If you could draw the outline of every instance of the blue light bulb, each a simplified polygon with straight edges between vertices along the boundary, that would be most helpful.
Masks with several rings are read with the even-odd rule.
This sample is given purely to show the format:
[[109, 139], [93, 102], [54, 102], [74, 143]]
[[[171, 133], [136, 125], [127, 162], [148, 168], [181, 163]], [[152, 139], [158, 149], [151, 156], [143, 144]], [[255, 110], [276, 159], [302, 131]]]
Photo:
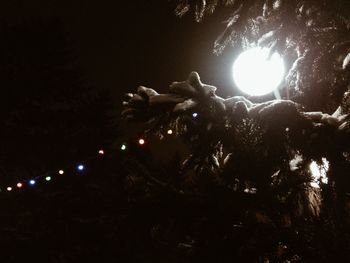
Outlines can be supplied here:
[[29, 183], [31, 185], [35, 185], [36, 181], [34, 180], [30, 180]]
[[83, 171], [85, 169], [84, 165], [81, 164], [77, 166], [77, 168], [79, 171]]

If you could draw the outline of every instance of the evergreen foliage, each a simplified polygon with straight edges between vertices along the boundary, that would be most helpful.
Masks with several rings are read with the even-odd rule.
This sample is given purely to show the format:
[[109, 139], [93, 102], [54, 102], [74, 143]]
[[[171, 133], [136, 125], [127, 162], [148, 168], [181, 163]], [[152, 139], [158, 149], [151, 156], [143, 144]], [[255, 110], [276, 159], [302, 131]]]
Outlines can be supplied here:
[[207, 1], [203, 0], [195, 1], [180, 1], [175, 12], [181, 16], [193, 9], [197, 21], [201, 20], [206, 14], [210, 14], [219, 6], [224, 6], [232, 12], [226, 21], [226, 28], [215, 42], [214, 51], [219, 54], [223, 52], [224, 48], [230, 45], [237, 49], [247, 48], [253, 44], [270, 48], [271, 53], [278, 51], [290, 65], [289, 72], [286, 78], [288, 97], [303, 104], [309, 110], [321, 110], [329, 113], [335, 110], [342, 98], [345, 91], [348, 90], [349, 78], [350, 27], [350, 2], [342, 0], [325, 0], [321, 1], [309, 0], [267, 0]]
[[[153, 89], [139, 87], [136, 94], [126, 94], [122, 116], [128, 120], [137, 120], [145, 123], [145, 134], [164, 136], [169, 128], [187, 144], [190, 154], [172, 176], [174, 168], [161, 171], [148, 160], [138, 160], [126, 166], [135, 168], [136, 162], [142, 168], [127, 175], [129, 186], [142, 190], [133, 193], [135, 203], [158, 204], [157, 209], [149, 208], [150, 214], [160, 216], [160, 220], [153, 220], [151, 216], [146, 216], [153, 239], [160, 247], [183, 253], [192, 260], [230, 262], [234, 260], [242, 262], [331, 262], [338, 257], [345, 261], [350, 259], [350, 181], [348, 177], [350, 170], [350, 105], [349, 94], [350, 10], [346, 1], [271, 1], [181, 1], [175, 11], [181, 16], [193, 9], [197, 21], [214, 11], [217, 6], [224, 5], [232, 10], [226, 29], [215, 43], [214, 50], [219, 53], [229, 44], [240, 50], [255, 45], [269, 47], [272, 53], [277, 51], [285, 57], [289, 64], [283, 100], [255, 103], [241, 96], [224, 99], [215, 94], [216, 87], [201, 83], [198, 73], [192, 72], [186, 81], [171, 83], [168, 94], [159, 94]], [[328, 183], [319, 179], [319, 188], [314, 186], [310, 166], [313, 162], [317, 163], [320, 170], [327, 170]]]

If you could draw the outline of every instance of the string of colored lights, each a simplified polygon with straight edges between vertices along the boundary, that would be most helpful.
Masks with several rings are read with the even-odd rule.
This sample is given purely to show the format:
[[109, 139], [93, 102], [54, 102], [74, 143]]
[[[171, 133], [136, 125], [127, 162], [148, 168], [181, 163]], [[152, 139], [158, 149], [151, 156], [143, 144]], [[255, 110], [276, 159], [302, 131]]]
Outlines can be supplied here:
[[[97, 152], [98, 155], [86, 159], [82, 161], [78, 162], [73, 165], [69, 165], [64, 168], [59, 169], [54, 171], [49, 171], [43, 174], [27, 179], [20, 180], [13, 184], [14, 185], [9, 185], [5, 188], [4, 188], [0, 187], [0, 192], [3, 192], [3, 190], [6, 189], [4, 192], [14, 192], [15, 190], [19, 190], [27, 186], [33, 187], [37, 185], [37, 183], [40, 179], [44, 179], [44, 181], [49, 182], [53, 180], [53, 176], [57, 176], [56, 175], [60, 176], [64, 175], [69, 168], [74, 167], [77, 172], [82, 173], [86, 170], [88, 162], [94, 159], [101, 158], [101, 157], [106, 155], [106, 153], [104, 149], [99, 149]], [[142, 137], [137, 139], [137, 144], [141, 147], [145, 145], [146, 144], [146, 140]], [[128, 147], [128, 143], [123, 143], [119, 146], [121, 151], [126, 151]], [[172, 134], [172, 130], [168, 130], [168, 134]]]
[[[45, 181], [48, 182], [52, 181], [53, 177], [57, 175], [57, 174], [61, 176], [65, 174], [65, 170], [73, 166], [77, 167], [76, 168], [76, 171], [82, 173], [86, 168], [86, 163], [91, 160], [105, 155], [105, 151], [106, 150], [102, 149], [97, 150], [98, 156], [91, 157], [82, 161], [79, 162], [74, 165], [69, 165], [64, 168], [53, 171], [50, 171], [40, 175], [27, 179], [20, 180], [15, 183], [14, 185], [16, 186], [11, 185], [7, 186], [5, 192], [12, 192], [16, 189], [19, 190], [27, 186], [29, 186], [34, 187], [41, 178], [44, 178]], [[140, 147], [143, 147], [146, 143], [146, 142], [145, 138], [140, 137], [142, 138], [138, 138], [137, 143]], [[128, 146], [127, 143], [123, 143], [119, 146], [121, 151], [126, 151]], [[166, 131], [168, 135], [172, 135], [174, 131], [170, 129]], [[197, 118], [199, 113], [193, 112], [192, 115], [193, 118]], [[4, 188], [0, 186], [0, 192], [3, 192]]]
[[[50, 171], [40, 175], [33, 177], [29, 179], [24, 179], [19, 181], [13, 186], [11, 185], [6, 187], [6, 191], [8, 192], [12, 192], [16, 189], [21, 189], [26, 186], [30, 186], [32, 187], [36, 185], [38, 181], [43, 177], [46, 182], [50, 182], [55, 174], [61, 175], [65, 175], [65, 170], [73, 166], [74, 165], [69, 165], [71, 166], [66, 166], [65, 169], [61, 169], [54, 171]], [[102, 156], [105, 155], [105, 151], [103, 149], [99, 149], [98, 152], [98, 156], [91, 157], [79, 162], [75, 165], [78, 172], [83, 172], [86, 168], [85, 162], [86, 163], [92, 160]], [[0, 192], [2, 192], [3, 188], [0, 188]], [[126, 149], [126, 144], [122, 144], [125, 146], [125, 151]]]

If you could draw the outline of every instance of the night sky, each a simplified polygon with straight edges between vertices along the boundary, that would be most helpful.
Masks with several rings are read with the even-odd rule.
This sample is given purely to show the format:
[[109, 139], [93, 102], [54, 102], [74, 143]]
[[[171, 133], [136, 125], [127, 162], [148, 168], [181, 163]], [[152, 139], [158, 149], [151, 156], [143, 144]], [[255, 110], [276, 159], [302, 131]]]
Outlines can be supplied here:
[[118, 105], [120, 104], [120, 97], [123, 93], [134, 91], [140, 85], [151, 87], [164, 93], [171, 81], [184, 80], [192, 70], [198, 71], [203, 81], [219, 87], [218, 94], [224, 96], [233, 95], [233, 83], [231, 71], [233, 59], [232, 51], [228, 49], [220, 56], [214, 55], [212, 51], [214, 41], [225, 27], [222, 13], [218, 12], [201, 23], [196, 23], [190, 14], [180, 19], [174, 15], [174, 1], [147, 1], [143, 0], [129, 1], [52, 1], [18, 1], [2, 2], [0, 7], [2, 20], [9, 24], [34, 19], [47, 19], [56, 18], [64, 23], [67, 36], [74, 45], [73, 50], [86, 74], [87, 81], [94, 86], [111, 90]]
[[[350, 262], [346, 260], [337, 261], [335, 255], [349, 256], [350, 225], [349, 136], [350, 127], [348, 97], [344, 99], [337, 117], [312, 111], [326, 101], [331, 109], [349, 83], [349, 62], [340, 75], [338, 63], [315, 59], [309, 69], [308, 56], [299, 57], [302, 67], [295, 72], [295, 79], [302, 79], [301, 106], [305, 101], [305, 111], [292, 101], [274, 101], [254, 106], [239, 97], [232, 105], [224, 104], [193, 80], [179, 92], [179, 104], [173, 103], [175, 93], [146, 100], [134, 95], [125, 108], [131, 110], [133, 119], [121, 118], [123, 94], [136, 92], [140, 84], [166, 94], [172, 81], [184, 81], [192, 71], [197, 71], [203, 82], [217, 87], [216, 94], [224, 98], [242, 94], [235, 86], [232, 75], [232, 64], [240, 51], [229, 45], [220, 56], [213, 53], [214, 42], [225, 29], [231, 8], [220, 7], [200, 23], [195, 22], [192, 12], [179, 19], [174, 12], [177, 0], [69, 0], [0, 0], [0, 117], [2, 125], [0, 131], [0, 226], [1, 262], [109, 262]], [[323, 183], [317, 189], [307, 185], [315, 178], [310, 164], [315, 164], [320, 174], [327, 171], [325, 159], [329, 165], [329, 184]], [[141, 118], [154, 114], [159, 131], [144, 132], [148, 123]], [[274, 93], [259, 97], [246, 97], [254, 102], [274, 99]], [[312, 37], [298, 44], [313, 48]], [[250, 11], [251, 5], [262, 1], [242, 1]], [[282, 21], [295, 21], [281, 12]], [[325, 54], [318, 45], [312, 53]], [[273, 1], [277, 14], [281, 1]], [[328, 43], [328, 35], [322, 35], [321, 43]], [[179, 122], [172, 117], [183, 111]], [[339, 8], [350, 0], [338, 0]], [[323, 71], [323, 62], [332, 71]], [[333, 85], [335, 95], [330, 93], [329, 84]], [[301, 36], [310, 29], [300, 28]], [[143, 110], [150, 105], [155, 108], [149, 111]], [[286, 60], [287, 69], [293, 61]], [[184, 105], [196, 106], [187, 110]], [[316, 28], [316, 32], [323, 32], [323, 28]], [[335, 52], [332, 58], [341, 58]]]

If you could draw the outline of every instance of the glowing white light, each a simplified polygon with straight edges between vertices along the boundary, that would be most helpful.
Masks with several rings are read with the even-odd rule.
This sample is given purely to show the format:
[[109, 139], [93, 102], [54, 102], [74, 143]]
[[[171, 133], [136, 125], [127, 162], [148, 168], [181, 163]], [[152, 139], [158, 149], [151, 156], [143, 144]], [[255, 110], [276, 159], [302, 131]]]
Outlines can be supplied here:
[[50, 181], [52, 179], [50, 178], [52, 177], [49, 176], [45, 177], [45, 179], [46, 181]]
[[302, 163], [303, 159], [302, 154], [301, 156], [298, 152], [291, 161], [290, 159], [289, 166], [291, 171], [295, 171], [299, 169], [299, 165]]
[[60, 170], [57, 172], [61, 175], [63, 175], [64, 174], [64, 170]]
[[104, 155], [104, 149], [103, 151], [102, 149], [98, 151], [99, 155]]
[[173, 134], [173, 132], [170, 128], [167, 132], [168, 136], [169, 135]]
[[199, 115], [197, 114], [199, 113], [195, 112], [192, 114], [193, 118], [195, 118]]
[[322, 163], [323, 164], [319, 165], [314, 161], [312, 161], [309, 167], [313, 178], [313, 182], [311, 182], [311, 186], [317, 188], [319, 188], [319, 184], [318, 182], [320, 181], [325, 184], [329, 183], [328, 182], [327, 173], [329, 169], [329, 162], [326, 158], [322, 158]]
[[36, 181], [35, 180], [31, 180], [29, 181], [30, 185], [35, 185]]
[[81, 164], [77, 166], [77, 168], [79, 171], [83, 171], [85, 167], [83, 167], [85, 166]]
[[141, 145], [141, 146], [145, 144], [145, 140], [141, 138], [138, 140], [139, 145]]
[[22, 188], [23, 184], [19, 182], [18, 184], [17, 182], [17, 186], [16, 184], [17, 188]]
[[127, 148], [125, 144], [122, 144], [120, 148], [122, 151], [126, 150], [126, 148]]
[[12, 191], [12, 187], [7, 187], [7, 191]]
[[260, 48], [256, 47], [248, 50], [239, 55], [233, 66], [233, 77], [236, 84], [240, 90], [249, 95], [256, 96], [260, 96], [268, 94], [277, 88], [283, 79], [285, 71], [283, 60], [278, 53], [274, 53], [269, 59], [269, 48]]

